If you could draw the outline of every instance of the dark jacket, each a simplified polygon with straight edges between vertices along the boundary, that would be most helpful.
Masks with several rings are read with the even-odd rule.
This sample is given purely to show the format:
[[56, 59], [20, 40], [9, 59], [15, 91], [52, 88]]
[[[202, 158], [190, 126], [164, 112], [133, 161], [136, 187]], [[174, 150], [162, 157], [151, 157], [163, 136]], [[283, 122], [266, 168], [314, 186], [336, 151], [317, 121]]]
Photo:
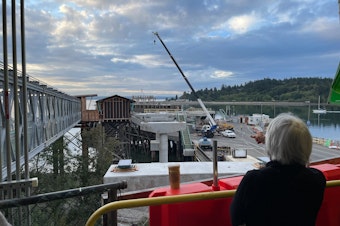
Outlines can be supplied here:
[[248, 226], [256, 225], [261, 226], [306, 226], [315, 225], [318, 212], [322, 203], [326, 180], [321, 171], [313, 168], [307, 168], [301, 165], [283, 165], [275, 161], [270, 161], [263, 169], [248, 171], [240, 183], [232, 202], [230, 212], [233, 226], [245, 224]]

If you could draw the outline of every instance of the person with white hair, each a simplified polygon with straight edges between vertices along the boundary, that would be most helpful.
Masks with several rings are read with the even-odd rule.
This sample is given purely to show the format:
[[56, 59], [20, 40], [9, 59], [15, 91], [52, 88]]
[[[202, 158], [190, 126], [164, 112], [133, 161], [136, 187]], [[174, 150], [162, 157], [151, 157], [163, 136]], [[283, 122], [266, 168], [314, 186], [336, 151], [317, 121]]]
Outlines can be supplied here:
[[306, 124], [299, 118], [287, 113], [279, 115], [271, 121], [267, 129], [264, 142], [270, 160], [264, 168], [248, 171], [242, 179], [233, 198], [230, 209], [230, 213], [232, 225], [245, 225], [249, 226], [253, 225], [270, 226], [292, 225], [303, 226], [315, 225], [318, 213], [323, 200], [323, 196], [326, 183], [326, 179], [322, 172], [314, 168], [309, 168], [309, 160], [312, 149], [312, 137]]

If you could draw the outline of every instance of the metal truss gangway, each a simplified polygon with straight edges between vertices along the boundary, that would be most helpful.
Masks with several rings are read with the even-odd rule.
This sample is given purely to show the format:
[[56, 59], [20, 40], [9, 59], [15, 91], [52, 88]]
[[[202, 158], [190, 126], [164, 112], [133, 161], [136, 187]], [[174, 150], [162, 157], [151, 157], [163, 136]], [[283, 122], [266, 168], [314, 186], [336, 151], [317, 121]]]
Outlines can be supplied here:
[[[192, 142], [190, 133], [189, 129], [189, 125], [187, 123], [186, 129], [181, 131], [180, 133], [181, 135], [181, 139], [183, 146], [183, 156], [195, 156], [195, 150], [193, 142]], [[178, 121], [181, 121], [186, 122], [186, 115], [181, 112], [182, 113], [178, 113], [177, 116]]]
[[[12, 69], [8, 69], [7, 80], [4, 71], [4, 65], [0, 62], [0, 115], [1, 119], [0, 124], [0, 137], [1, 141], [0, 148], [0, 167], [2, 171], [1, 180], [4, 180], [20, 167], [37, 154], [61, 137], [68, 131], [81, 121], [81, 106], [80, 99], [57, 90], [38, 80], [26, 75], [24, 79], [19, 71], [17, 73], [17, 82], [15, 83]], [[24, 90], [22, 84], [25, 82], [27, 84]], [[18, 92], [15, 92], [15, 87], [17, 87]]]

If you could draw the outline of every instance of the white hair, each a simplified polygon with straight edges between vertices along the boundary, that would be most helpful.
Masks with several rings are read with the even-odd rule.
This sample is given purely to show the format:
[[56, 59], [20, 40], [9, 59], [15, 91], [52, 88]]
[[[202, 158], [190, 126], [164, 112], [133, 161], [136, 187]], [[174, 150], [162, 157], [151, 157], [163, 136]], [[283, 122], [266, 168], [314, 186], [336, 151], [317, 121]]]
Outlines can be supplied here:
[[271, 121], [269, 125], [266, 133], [265, 142], [265, 147], [268, 154], [271, 160], [275, 160], [283, 164], [293, 164], [295, 163], [304, 165], [308, 165], [310, 156], [312, 149], [312, 137], [307, 126], [301, 119], [288, 113], [284, 113], [279, 115]]

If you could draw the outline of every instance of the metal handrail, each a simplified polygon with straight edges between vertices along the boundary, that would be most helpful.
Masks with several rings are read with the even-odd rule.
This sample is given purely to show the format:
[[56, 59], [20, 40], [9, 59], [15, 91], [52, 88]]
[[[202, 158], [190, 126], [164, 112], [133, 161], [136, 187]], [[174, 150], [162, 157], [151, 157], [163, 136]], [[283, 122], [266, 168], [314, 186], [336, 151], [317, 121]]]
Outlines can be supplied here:
[[[188, 194], [160, 197], [145, 198], [112, 202], [105, 205], [96, 210], [89, 218], [86, 223], [86, 226], [93, 226], [100, 216], [108, 212], [119, 209], [128, 208], [140, 207], [145, 206], [152, 206], [166, 204], [195, 201], [214, 199], [225, 198], [233, 197], [236, 191], [237, 190], [228, 190], [224, 191], [217, 191]], [[326, 181], [326, 187], [335, 187], [340, 186], [340, 180]]]
[[10, 208], [17, 207], [46, 202], [63, 199], [76, 197], [79, 196], [89, 195], [90, 194], [103, 192], [111, 189], [116, 190], [123, 189], [127, 188], [127, 181], [120, 181], [122, 182], [117, 182], [105, 184], [96, 185], [65, 190], [61, 191], [46, 193], [28, 197], [11, 199], [0, 200], [0, 209]]

